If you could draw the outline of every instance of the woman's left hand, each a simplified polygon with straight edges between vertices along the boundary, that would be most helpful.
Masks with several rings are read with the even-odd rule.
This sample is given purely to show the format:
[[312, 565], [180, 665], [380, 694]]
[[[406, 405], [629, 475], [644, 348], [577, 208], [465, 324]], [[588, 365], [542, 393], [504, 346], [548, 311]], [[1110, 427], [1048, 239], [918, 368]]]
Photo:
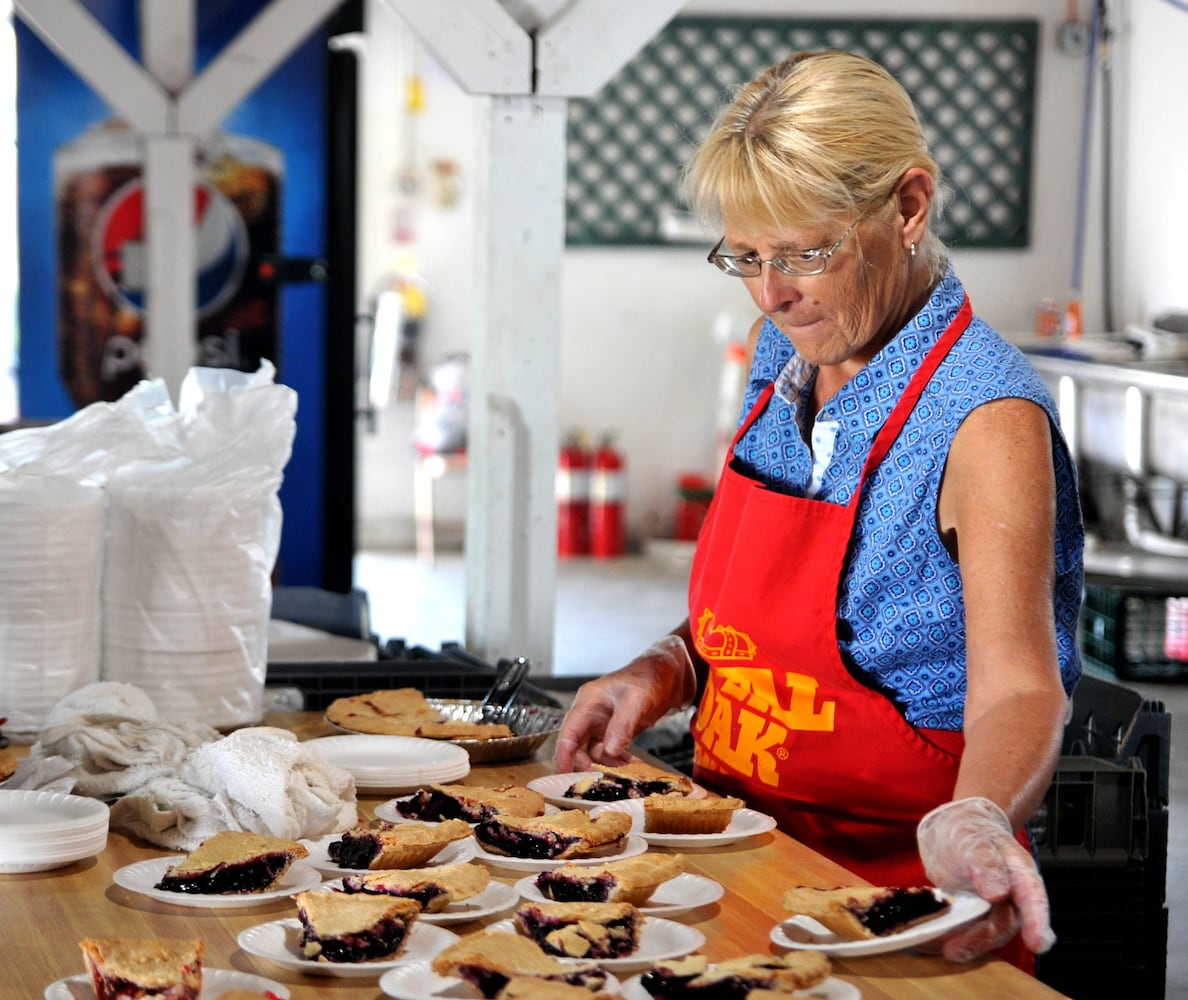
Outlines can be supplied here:
[[929, 879], [939, 888], [949, 891], [973, 891], [992, 904], [988, 914], [945, 939], [941, 949], [944, 956], [952, 961], [969, 961], [1003, 945], [1020, 931], [1027, 948], [1036, 954], [1048, 951], [1056, 941], [1049, 920], [1049, 902], [1044, 884], [1033, 858], [1015, 838], [1005, 812], [989, 799], [977, 797], [952, 801], [933, 810], [920, 821], [917, 834], [920, 853]]

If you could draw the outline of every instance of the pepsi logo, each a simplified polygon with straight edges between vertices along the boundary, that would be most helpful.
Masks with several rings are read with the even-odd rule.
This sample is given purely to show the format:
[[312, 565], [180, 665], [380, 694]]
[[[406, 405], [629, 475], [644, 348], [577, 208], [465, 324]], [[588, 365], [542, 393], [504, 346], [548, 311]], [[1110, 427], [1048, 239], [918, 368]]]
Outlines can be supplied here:
[[[229, 301], [240, 288], [250, 258], [250, 243], [246, 226], [234, 203], [215, 187], [201, 180], [194, 188], [194, 228], [196, 271], [196, 306], [199, 319], [212, 314]], [[142, 180], [134, 179], [115, 190], [101, 207], [94, 235], [94, 257], [97, 280], [109, 296], [123, 305], [140, 313], [144, 311], [148, 276], [144, 221], [144, 197]]]

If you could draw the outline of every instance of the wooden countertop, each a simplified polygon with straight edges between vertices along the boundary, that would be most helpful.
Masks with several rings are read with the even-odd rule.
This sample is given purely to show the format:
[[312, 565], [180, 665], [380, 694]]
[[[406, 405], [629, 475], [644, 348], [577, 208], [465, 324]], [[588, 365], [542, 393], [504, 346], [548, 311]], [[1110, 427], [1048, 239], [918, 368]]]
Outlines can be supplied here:
[[[131, 893], [113, 884], [114, 871], [138, 860], [176, 853], [112, 831], [105, 851], [97, 857], [44, 873], [0, 875], [0, 907], [4, 930], [0, 945], [0, 997], [39, 998], [48, 984], [83, 971], [78, 942], [88, 936], [150, 936], [201, 937], [206, 944], [206, 966], [259, 974], [286, 984], [295, 1000], [373, 1000], [384, 997], [376, 979], [316, 977], [293, 973], [241, 951], [235, 937], [250, 926], [296, 915], [288, 899], [247, 908], [204, 910], [170, 905]], [[705, 954], [713, 961], [753, 952], [770, 953], [769, 932], [786, 914], [780, 902], [784, 889], [794, 884], [839, 885], [861, 881], [780, 832], [772, 832], [719, 848], [684, 852], [692, 871], [719, 881], [727, 890], [721, 900], [680, 917], [706, 933]], [[834, 960], [834, 974], [858, 987], [864, 1000], [943, 998], [947, 1000], [972, 1000], [989, 997], [1050, 998], [1061, 995], [994, 958], [957, 966], [939, 957], [906, 953]], [[523, 782], [551, 772], [551, 740], [531, 760], [474, 767], [464, 783], [485, 786]], [[314, 713], [270, 714], [265, 723], [292, 729], [303, 739], [332, 734], [330, 728]], [[385, 797], [360, 797], [360, 819], [369, 820]], [[524, 873], [495, 869], [493, 876], [510, 884]], [[481, 927], [481, 922], [448, 925], [450, 930], [463, 934]]]

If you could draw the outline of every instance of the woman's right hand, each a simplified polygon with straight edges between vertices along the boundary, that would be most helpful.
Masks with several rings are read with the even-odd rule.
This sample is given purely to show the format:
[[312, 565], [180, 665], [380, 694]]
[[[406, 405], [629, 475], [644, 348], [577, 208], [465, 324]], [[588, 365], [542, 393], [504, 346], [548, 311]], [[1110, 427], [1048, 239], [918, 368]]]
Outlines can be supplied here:
[[557, 773], [586, 770], [598, 763], [618, 765], [628, 762], [627, 747], [636, 735], [654, 724], [669, 711], [692, 703], [698, 685], [693, 666], [684, 638], [671, 633], [650, 647], [625, 667], [585, 683], [578, 689], [573, 703], [566, 715], [557, 739], [554, 761]]

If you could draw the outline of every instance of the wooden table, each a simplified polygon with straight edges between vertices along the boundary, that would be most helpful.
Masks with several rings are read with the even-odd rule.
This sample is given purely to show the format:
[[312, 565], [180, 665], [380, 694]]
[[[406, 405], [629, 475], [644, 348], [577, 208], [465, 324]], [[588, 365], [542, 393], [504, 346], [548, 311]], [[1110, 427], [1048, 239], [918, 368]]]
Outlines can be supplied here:
[[[239, 909], [205, 910], [173, 906], [131, 893], [113, 884], [113, 872], [128, 863], [175, 853], [112, 831], [102, 855], [47, 872], [0, 875], [0, 996], [7, 1000], [36, 1000], [48, 984], [83, 971], [78, 942], [88, 936], [148, 936], [199, 937], [205, 941], [207, 966], [256, 973], [286, 984], [295, 1000], [373, 1000], [384, 997], [375, 980], [307, 976], [291, 972], [243, 952], [236, 944], [237, 934], [251, 926], [296, 915], [290, 900]], [[706, 933], [705, 954], [713, 961], [753, 952], [770, 953], [770, 929], [787, 915], [780, 902], [784, 888], [797, 884], [829, 886], [859, 882], [853, 875], [781, 833], [772, 832], [719, 848], [685, 853], [692, 871], [719, 881], [727, 890], [721, 900], [680, 917]], [[1061, 995], [994, 958], [958, 966], [936, 956], [896, 953], [834, 961], [834, 974], [858, 986], [864, 1000], [943, 998], [949, 1000], [1053, 998]], [[474, 767], [464, 783], [485, 786], [523, 782], [551, 772], [551, 741], [530, 760]], [[331, 734], [330, 728], [313, 712], [270, 715], [265, 722], [294, 730], [302, 739]], [[370, 820], [384, 797], [359, 798], [360, 818]], [[494, 869], [494, 877], [511, 884], [524, 873]], [[459, 934], [478, 929], [482, 922], [448, 925]]]

